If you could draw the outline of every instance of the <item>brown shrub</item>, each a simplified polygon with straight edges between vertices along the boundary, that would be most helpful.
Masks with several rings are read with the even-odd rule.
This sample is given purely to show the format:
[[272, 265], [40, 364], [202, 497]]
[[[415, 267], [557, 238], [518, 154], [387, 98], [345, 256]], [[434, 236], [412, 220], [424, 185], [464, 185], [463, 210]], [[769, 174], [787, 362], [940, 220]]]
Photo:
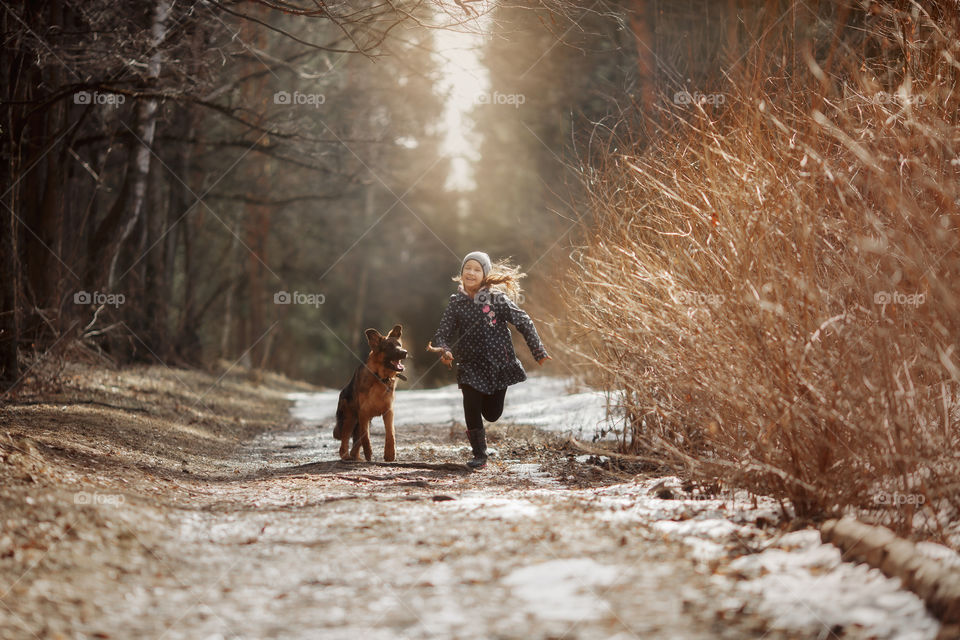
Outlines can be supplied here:
[[916, 509], [960, 507], [960, 423], [958, 419], [960, 308], [956, 285], [960, 269], [960, 13], [943, 8], [934, 18], [919, 10], [873, 9], [856, 16], [835, 47], [795, 38], [789, 26], [721, 88], [723, 99], [663, 104], [655, 133], [624, 148], [623, 137], [592, 156], [586, 179], [594, 218], [567, 289], [571, 320], [589, 337], [584, 348], [610, 388], [621, 390], [627, 426], [621, 446], [625, 452], [668, 460], [700, 476], [789, 499], [799, 515], [814, 516], [856, 507], [874, 509], [902, 530], [912, 527]]

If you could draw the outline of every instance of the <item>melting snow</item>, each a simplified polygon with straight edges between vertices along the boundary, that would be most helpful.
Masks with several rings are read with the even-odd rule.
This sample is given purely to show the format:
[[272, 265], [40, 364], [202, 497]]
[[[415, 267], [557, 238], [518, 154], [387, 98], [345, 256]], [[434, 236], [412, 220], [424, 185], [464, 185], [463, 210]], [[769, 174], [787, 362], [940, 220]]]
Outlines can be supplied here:
[[[818, 530], [799, 531], [770, 540], [770, 532], [757, 525], [758, 520], [780, 521], [777, 502], [740, 493], [725, 498], [684, 493], [678, 478], [657, 478], [580, 490], [567, 489], [535, 465], [506, 461], [504, 472], [529, 478], [536, 487], [498, 496], [494, 490], [466, 491], [431, 507], [508, 522], [540, 518], [551, 509], [551, 500], [559, 495], [592, 508], [583, 515], [617, 525], [646, 527], [652, 538], [663, 537], [681, 541], [689, 548], [691, 559], [722, 572], [714, 578], [732, 594], [722, 606], [735, 609], [744, 605], [769, 618], [773, 627], [815, 636], [835, 627], [843, 627], [844, 638], [873, 638], [934, 639], [940, 625], [925, 609], [922, 600], [876, 570], [842, 561], [837, 548], [820, 543]], [[573, 558], [523, 566], [506, 575], [502, 582], [514, 595], [524, 614], [547, 620], [578, 620], [605, 615], [609, 606], [600, 596], [617, 581], [617, 568], [585, 558]], [[508, 391], [503, 420], [576, 436], [593, 435], [598, 427], [609, 429], [614, 425], [606, 418], [607, 395], [595, 390], [569, 394], [570, 381], [554, 378], [534, 377]], [[456, 384], [432, 390], [402, 390], [397, 393], [395, 414], [397, 425], [462, 423], [462, 399]], [[306, 394], [292, 394], [294, 416], [311, 425], [332, 423], [339, 391]], [[423, 631], [445, 627], [463, 616], [459, 603], [433, 603], [431, 619], [421, 622]], [[422, 576], [431, 584], [446, 585], [453, 576], [439, 568]], [[949, 561], [950, 549], [923, 543], [924, 553]], [[677, 499], [661, 499], [655, 495], [664, 487]], [[760, 550], [730, 561], [746, 547]]]
[[604, 614], [608, 606], [597, 594], [598, 587], [605, 587], [613, 583], [619, 573], [617, 567], [602, 565], [588, 558], [578, 558], [549, 561], [520, 568], [513, 571], [503, 581], [523, 603], [527, 611], [540, 618], [552, 620], [577, 621], [596, 618]]
[[[529, 425], [550, 431], [584, 437], [592, 437], [598, 428], [609, 429], [614, 425], [606, 416], [607, 394], [593, 390], [568, 394], [573, 382], [567, 379], [539, 376], [529, 378], [526, 382], [509, 387], [501, 422]], [[395, 401], [395, 425], [463, 423], [462, 394], [454, 384], [434, 389], [422, 390], [398, 390]], [[291, 393], [288, 397], [294, 401], [293, 416], [309, 424], [330, 423], [334, 420], [339, 391], [331, 390], [317, 393]]]
[[817, 630], [839, 626], [850, 632], [859, 629], [864, 637], [924, 640], [937, 638], [939, 623], [926, 611], [922, 602], [917, 596], [900, 588], [900, 579], [889, 579], [876, 569], [841, 561], [841, 551], [832, 545], [821, 544], [818, 530], [804, 530], [783, 536], [774, 544], [790, 548], [789, 552], [773, 546], [758, 554], [744, 556], [733, 561], [729, 568], [744, 575], [748, 579], [736, 582], [737, 588], [756, 597], [758, 611], [770, 617], [772, 628]]

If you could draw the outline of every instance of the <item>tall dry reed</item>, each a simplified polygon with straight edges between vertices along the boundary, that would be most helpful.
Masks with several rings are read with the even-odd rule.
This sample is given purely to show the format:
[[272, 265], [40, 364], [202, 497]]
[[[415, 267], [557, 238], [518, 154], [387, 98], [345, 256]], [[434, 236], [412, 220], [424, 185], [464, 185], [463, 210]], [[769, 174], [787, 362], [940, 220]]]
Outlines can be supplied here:
[[800, 517], [867, 509], [904, 531], [921, 518], [938, 532], [960, 513], [960, 424], [957, 404], [960, 382], [960, 12], [940, 7], [934, 16], [913, 2], [900, 9], [874, 3], [866, 10], [857, 8], [842, 31], [824, 27], [804, 41], [789, 24], [714, 92], [691, 92], [685, 101], [669, 90], [649, 134], [633, 136], [621, 129], [602, 151], [591, 153], [587, 182], [593, 221], [567, 286], [571, 319], [585, 338], [580, 351], [594, 363], [609, 388], [621, 390], [626, 423], [622, 451], [679, 465], [693, 475], [788, 499]]

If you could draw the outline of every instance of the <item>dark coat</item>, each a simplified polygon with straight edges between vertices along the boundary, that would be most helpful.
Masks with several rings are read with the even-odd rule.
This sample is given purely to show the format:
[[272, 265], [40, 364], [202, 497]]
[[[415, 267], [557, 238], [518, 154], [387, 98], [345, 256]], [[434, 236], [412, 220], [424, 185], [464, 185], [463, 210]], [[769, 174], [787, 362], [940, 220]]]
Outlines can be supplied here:
[[548, 355], [529, 316], [504, 294], [481, 289], [472, 300], [462, 288], [452, 295], [432, 341], [433, 345], [451, 351], [457, 363], [457, 378], [460, 386], [468, 385], [483, 393], [488, 394], [526, 380], [526, 373], [515, 353], [508, 324], [513, 324], [522, 335], [534, 358], [539, 361]]

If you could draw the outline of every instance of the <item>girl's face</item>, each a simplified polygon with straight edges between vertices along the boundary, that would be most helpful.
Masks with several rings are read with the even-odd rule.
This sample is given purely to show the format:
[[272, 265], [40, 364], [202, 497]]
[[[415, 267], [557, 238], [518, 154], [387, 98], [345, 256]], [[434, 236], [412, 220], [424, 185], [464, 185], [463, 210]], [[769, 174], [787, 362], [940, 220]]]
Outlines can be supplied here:
[[480, 285], [484, 276], [481, 264], [475, 260], [468, 260], [464, 265], [461, 275], [461, 279], [465, 288], [474, 288]]

